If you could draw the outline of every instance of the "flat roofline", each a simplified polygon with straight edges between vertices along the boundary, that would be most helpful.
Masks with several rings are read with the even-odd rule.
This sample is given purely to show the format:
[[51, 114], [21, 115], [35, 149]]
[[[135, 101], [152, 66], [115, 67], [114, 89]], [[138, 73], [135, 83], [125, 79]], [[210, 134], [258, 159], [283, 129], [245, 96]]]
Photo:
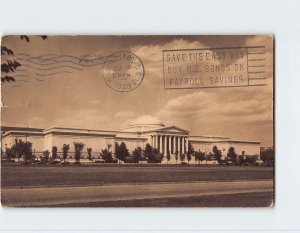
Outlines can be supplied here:
[[44, 136], [44, 133], [39, 131], [22, 131], [10, 130], [6, 132], [1, 136], [3, 138], [10, 135], [10, 134], [17, 135], [28, 136], [33, 135], [37, 135]]
[[228, 137], [223, 136], [219, 136], [205, 135], [191, 135], [188, 137], [194, 137], [209, 138], [216, 138], [227, 139], [231, 139]]
[[224, 143], [222, 142], [231, 143], [243, 143], [256, 144], [260, 144], [262, 143], [258, 141], [254, 141], [238, 140], [227, 140], [215, 141], [199, 140], [192, 140], [194, 139], [188, 141], [194, 142], [198, 142], [211, 143], [211, 144], [214, 143]]
[[120, 140], [124, 139], [129, 140], [138, 140], [143, 141], [147, 140], [147, 138], [139, 137], [115, 137], [116, 140]]
[[42, 131], [47, 131], [55, 129], [68, 130], [80, 130], [84, 131], [99, 132], [110, 132], [115, 133], [119, 131], [114, 130], [103, 130], [99, 129], [101, 130], [95, 129], [82, 128], [74, 127], [69, 127], [57, 126], [53, 126], [48, 128], [47, 128]]
[[[55, 127], [51, 127], [44, 130], [44, 134], [48, 134], [52, 132], [63, 132], [64, 129], [66, 133], [68, 130], [72, 132], [77, 132], [75, 131], [82, 133], [103, 133], [116, 134], [114, 135], [119, 134], [125, 133], [132, 134], [137, 134], [140, 132], [138, 131], [127, 131], [109, 130], [93, 129], [75, 128], [62, 127], [58, 126], [59, 127], [53, 126]], [[55, 131], [56, 130], [58, 131]], [[62, 131], [59, 131], [60, 130]]]
[[23, 127], [6, 127], [6, 126], [2, 128], [6, 130], [6, 132], [1, 136], [6, 136], [8, 132], [15, 133], [19, 133], [17, 132], [23, 133], [36, 132], [41, 133], [45, 135], [54, 132], [61, 132], [66, 131], [64, 132], [70, 133], [70, 131], [75, 133], [77, 130], [77, 133], [97, 133], [104, 134], [102, 133], [113, 134], [136, 134], [148, 132], [149, 131], [125, 131], [113, 130], [89, 129], [85, 128], [69, 127], [58, 126], [54, 126], [44, 129], [35, 128]]
[[12, 131], [18, 131], [16, 130], [23, 131], [36, 131], [41, 132], [45, 129], [39, 128], [24, 127], [20, 127], [6, 126], [1, 126], [1, 130]]

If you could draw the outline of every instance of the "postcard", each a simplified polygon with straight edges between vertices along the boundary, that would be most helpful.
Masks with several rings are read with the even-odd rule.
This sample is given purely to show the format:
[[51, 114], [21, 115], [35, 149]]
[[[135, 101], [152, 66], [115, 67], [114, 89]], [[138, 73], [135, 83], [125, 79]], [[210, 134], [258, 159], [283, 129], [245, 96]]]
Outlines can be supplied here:
[[272, 35], [156, 35], [92, 36], [8, 35], [1, 38], [1, 203], [3, 207], [272, 207], [274, 203], [274, 85], [274, 39]]

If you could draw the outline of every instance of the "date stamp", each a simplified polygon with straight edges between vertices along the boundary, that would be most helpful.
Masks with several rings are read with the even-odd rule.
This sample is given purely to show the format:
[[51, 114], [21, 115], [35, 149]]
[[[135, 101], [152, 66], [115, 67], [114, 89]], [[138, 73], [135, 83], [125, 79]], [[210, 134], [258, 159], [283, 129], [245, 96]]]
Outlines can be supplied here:
[[139, 57], [134, 54], [130, 52], [124, 51], [120, 51], [109, 56], [106, 60], [104, 64], [104, 68], [103, 73], [104, 79], [107, 85], [112, 89], [119, 92], [127, 92], [132, 91], [138, 87], [142, 83], [145, 73], [144, 65]]
[[[163, 50], [163, 64], [164, 86], [165, 89], [179, 89], [202, 88], [225, 87], [255, 86], [264, 84], [258, 82], [257, 80], [263, 80], [264, 68], [263, 60], [264, 48], [263, 46], [254, 46], [252, 47], [215, 48], [193, 49]], [[260, 74], [260, 78], [256, 76]]]

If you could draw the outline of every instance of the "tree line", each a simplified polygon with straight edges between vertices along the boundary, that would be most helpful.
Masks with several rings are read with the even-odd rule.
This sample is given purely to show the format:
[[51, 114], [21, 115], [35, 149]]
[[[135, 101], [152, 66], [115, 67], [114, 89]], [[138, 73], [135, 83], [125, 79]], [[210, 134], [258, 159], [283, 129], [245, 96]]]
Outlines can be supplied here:
[[[167, 151], [166, 155], [160, 153], [158, 149], [154, 148], [149, 144], [147, 143], [144, 150], [140, 147], [136, 148], [130, 153], [124, 141], [120, 143], [116, 142], [115, 145], [115, 153], [113, 154], [111, 150], [106, 149], [102, 149], [99, 155], [103, 160], [95, 160], [92, 148], [87, 146], [86, 150], [88, 159], [97, 163], [101, 162], [106, 163], [117, 163], [121, 161], [124, 163], [161, 163], [165, 158], [168, 164], [171, 159], [171, 155], [170, 151]], [[209, 154], [199, 151], [195, 151], [192, 144], [189, 141], [188, 146], [187, 154], [180, 154], [177, 150], [175, 153], [175, 160], [177, 165], [179, 159], [181, 163], [185, 163], [185, 159], [189, 164], [193, 157], [196, 164], [214, 160], [218, 162], [218, 164], [223, 165], [231, 164], [238, 165], [257, 165], [258, 161], [258, 156], [252, 155], [246, 155], [243, 150], [242, 155], [237, 155], [234, 147], [229, 148], [226, 156], [222, 156], [221, 152], [216, 145], [212, 148], [212, 152], [208, 153]], [[51, 152], [48, 150], [43, 151], [41, 156], [37, 159], [34, 154], [32, 148], [32, 143], [30, 142], [15, 139], [15, 144], [10, 148], [6, 148], [5, 155], [7, 160], [13, 160], [17, 158], [19, 162], [22, 157], [23, 159], [23, 163], [34, 163], [36, 162], [45, 164], [50, 163], [54, 164], [57, 163], [68, 164], [67, 158], [70, 158], [70, 144], [63, 144], [61, 150], [62, 156], [58, 156], [58, 148], [53, 145]], [[73, 142], [74, 150], [74, 164], [80, 164], [85, 144], [81, 142]], [[274, 165], [274, 150], [270, 148], [261, 152], [261, 159], [265, 165], [272, 166]]]

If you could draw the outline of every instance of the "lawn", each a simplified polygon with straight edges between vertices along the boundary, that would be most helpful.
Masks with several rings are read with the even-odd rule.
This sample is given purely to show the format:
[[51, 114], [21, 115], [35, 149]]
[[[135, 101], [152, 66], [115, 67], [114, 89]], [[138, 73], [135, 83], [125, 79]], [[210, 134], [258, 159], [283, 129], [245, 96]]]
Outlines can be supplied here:
[[197, 181], [219, 181], [242, 180], [274, 179], [273, 168], [269, 167], [247, 167], [225, 166], [207, 166], [155, 165], [151, 166], [143, 165], [138, 165], [132, 166], [122, 165], [104, 166], [106, 165], [90, 166], [68, 166], [64, 167], [60, 165], [54, 166], [46, 166], [38, 165], [30, 166], [15, 164], [2, 164], [1, 171], [1, 177], [2, 187], [20, 187], [37, 186], [41, 187], [63, 185], [74, 186], [97, 185], [116, 183], [136, 183], [159, 182], [174, 182]]

